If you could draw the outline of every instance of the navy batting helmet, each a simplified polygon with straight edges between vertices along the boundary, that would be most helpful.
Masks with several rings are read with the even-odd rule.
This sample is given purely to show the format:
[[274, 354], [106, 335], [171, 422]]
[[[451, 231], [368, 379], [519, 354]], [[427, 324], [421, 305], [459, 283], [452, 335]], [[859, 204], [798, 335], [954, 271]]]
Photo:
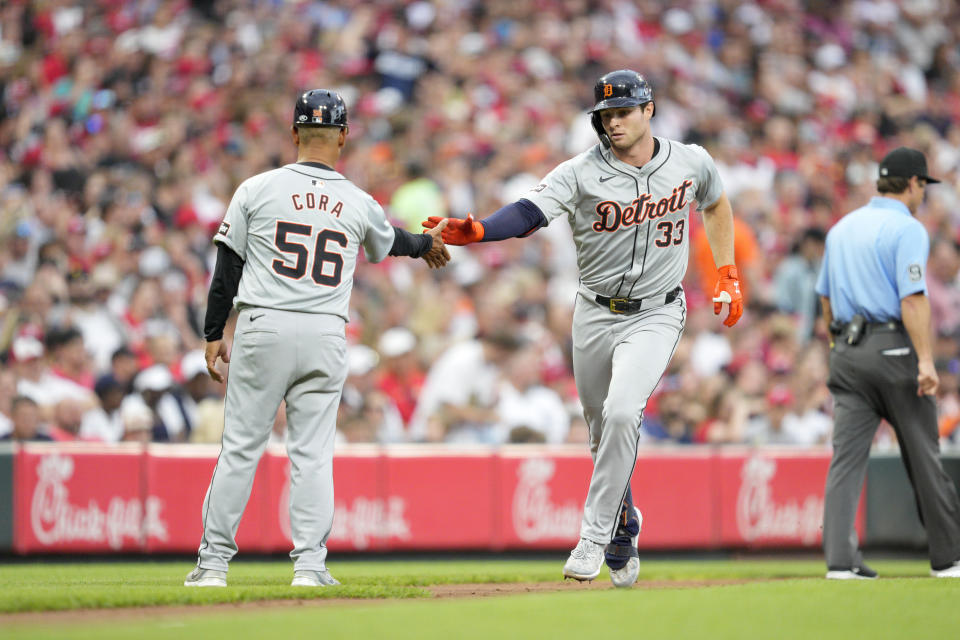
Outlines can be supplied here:
[[347, 109], [342, 97], [336, 92], [324, 89], [314, 89], [303, 93], [297, 100], [294, 112], [293, 121], [294, 126], [323, 127], [347, 127]]
[[591, 122], [601, 141], [606, 147], [610, 147], [610, 141], [603, 127], [599, 111], [612, 108], [640, 106], [653, 101], [653, 94], [651, 86], [643, 76], [635, 71], [626, 69], [609, 72], [598, 79], [594, 88], [594, 96], [596, 104], [588, 111], [591, 115]]

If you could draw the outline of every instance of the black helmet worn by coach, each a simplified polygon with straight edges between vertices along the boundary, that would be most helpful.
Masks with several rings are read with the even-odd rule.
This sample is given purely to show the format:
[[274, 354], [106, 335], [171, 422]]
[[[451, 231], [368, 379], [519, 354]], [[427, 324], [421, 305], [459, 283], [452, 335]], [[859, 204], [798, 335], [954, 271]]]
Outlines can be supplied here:
[[594, 88], [594, 96], [596, 104], [589, 111], [592, 125], [604, 146], [609, 148], [610, 140], [603, 127], [599, 112], [601, 110], [620, 107], [630, 107], [643, 105], [653, 100], [652, 88], [645, 78], [637, 72], [632, 70], [617, 70], [606, 74], [599, 78]]
[[342, 97], [336, 92], [324, 89], [315, 89], [302, 93], [296, 103], [293, 120], [294, 126], [302, 126], [347, 127], [347, 109]]

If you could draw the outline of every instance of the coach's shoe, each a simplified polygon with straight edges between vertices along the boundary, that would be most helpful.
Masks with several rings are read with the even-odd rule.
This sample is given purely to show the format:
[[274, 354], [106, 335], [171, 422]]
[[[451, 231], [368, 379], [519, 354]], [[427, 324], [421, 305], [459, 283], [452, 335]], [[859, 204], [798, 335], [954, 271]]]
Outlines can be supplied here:
[[226, 572], [217, 570], [203, 569], [198, 566], [187, 576], [184, 582], [184, 586], [189, 587], [227, 587], [226, 576]]
[[636, 507], [632, 505], [633, 518], [626, 518], [626, 509], [621, 515], [621, 522], [618, 526], [615, 537], [606, 547], [605, 560], [610, 570], [611, 581], [616, 587], [629, 588], [636, 582], [639, 574], [639, 556], [637, 548], [638, 539], [642, 525], [642, 514]]
[[872, 569], [865, 564], [848, 569], [842, 569], [830, 568], [826, 575], [826, 579], [841, 580], [853, 580], [876, 579], [878, 576], [877, 572]]
[[572, 578], [579, 581], [594, 580], [599, 574], [603, 563], [605, 545], [600, 544], [581, 538], [565, 564], [563, 570], [564, 578]]
[[960, 561], [958, 561], [946, 568], [938, 570], [931, 570], [931, 576], [938, 578], [960, 578]]
[[339, 585], [342, 584], [332, 576], [327, 569], [321, 571], [309, 570], [296, 570], [294, 576], [291, 586], [300, 587], [319, 587]]

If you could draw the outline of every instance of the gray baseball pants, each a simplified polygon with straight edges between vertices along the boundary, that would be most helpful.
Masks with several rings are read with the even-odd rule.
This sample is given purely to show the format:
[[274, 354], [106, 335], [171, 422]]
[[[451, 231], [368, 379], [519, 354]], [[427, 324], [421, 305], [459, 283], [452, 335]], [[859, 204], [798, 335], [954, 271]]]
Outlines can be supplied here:
[[686, 309], [683, 294], [671, 303], [630, 314], [616, 314], [597, 303], [589, 293], [581, 290], [575, 306], [572, 331], [574, 377], [590, 434], [590, 446], [594, 467], [584, 508], [580, 537], [602, 544], [608, 544], [614, 535], [620, 510], [635, 465], [643, 413], [648, 400], [669, 364], [683, 331]]
[[840, 570], [860, 566], [862, 558], [854, 525], [857, 507], [865, 478], [871, 444], [881, 418], [886, 419], [895, 430], [907, 472], [913, 487], [921, 520], [927, 533], [931, 566], [936, 569], [945, 568], [960, 558], [960, 501], [952, 479], [944, 472], [939, 456], [936, 406], [931, 396], [917, 397], [918, 362], [909, 337], [903, 331], [869, 330], [858, 345], [848, 346], [840, 335], [829, 359], [830, 371], [828, 386], [834, 398], [833, 454], [826, 483], [823, 543], [828, 568]]
[[237, 550], [235, 536], [250, 493], [257, 465], [264, 451], [281, 400], [286, 400], [287, 450], [290, 460], [290, 516], [295, 569], [324, 570], [327, 551], [325, 544], [332, 527], [334, 508], [332, 467], [337, 410], [346, 374], [346, 348], [343, 319], [332, 315], [295, 312], [249, 306], [239, 312], [229, 368], [222, 449], [203, 504], [203, 534], [199, 552], [200, 568], [225, 571]]

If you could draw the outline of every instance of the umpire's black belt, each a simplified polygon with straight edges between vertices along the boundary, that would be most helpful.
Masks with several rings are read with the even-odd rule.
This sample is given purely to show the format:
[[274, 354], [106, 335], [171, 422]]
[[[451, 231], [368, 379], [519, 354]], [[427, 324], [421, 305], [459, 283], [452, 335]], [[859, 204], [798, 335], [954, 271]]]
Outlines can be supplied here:
[[870, 323], [867, 324], [867, 332], [898, 332], [902, 331], [904, 327], [901, 321], [897, 320], [889, 320], [891, 321]]
[[[883, 322], [869, 322], [863, 324], [863, 333], [890, 332], [900, 332], [905, 328], [900, 320], [890, 320]], [[855, 323], [835, 323], [830, 326], [831, 334], [838, 335], [849, 333]]]
[[596, 295], [595, 299], [597, 303], [608, 308], [612, 313], [632, 314], [650, 308], [662, 306], [671, 303], [677, 299], [683, 289], [678, 285], [675, 289], [665, 294], [639, 299], [608, 297], [600, 295]]

